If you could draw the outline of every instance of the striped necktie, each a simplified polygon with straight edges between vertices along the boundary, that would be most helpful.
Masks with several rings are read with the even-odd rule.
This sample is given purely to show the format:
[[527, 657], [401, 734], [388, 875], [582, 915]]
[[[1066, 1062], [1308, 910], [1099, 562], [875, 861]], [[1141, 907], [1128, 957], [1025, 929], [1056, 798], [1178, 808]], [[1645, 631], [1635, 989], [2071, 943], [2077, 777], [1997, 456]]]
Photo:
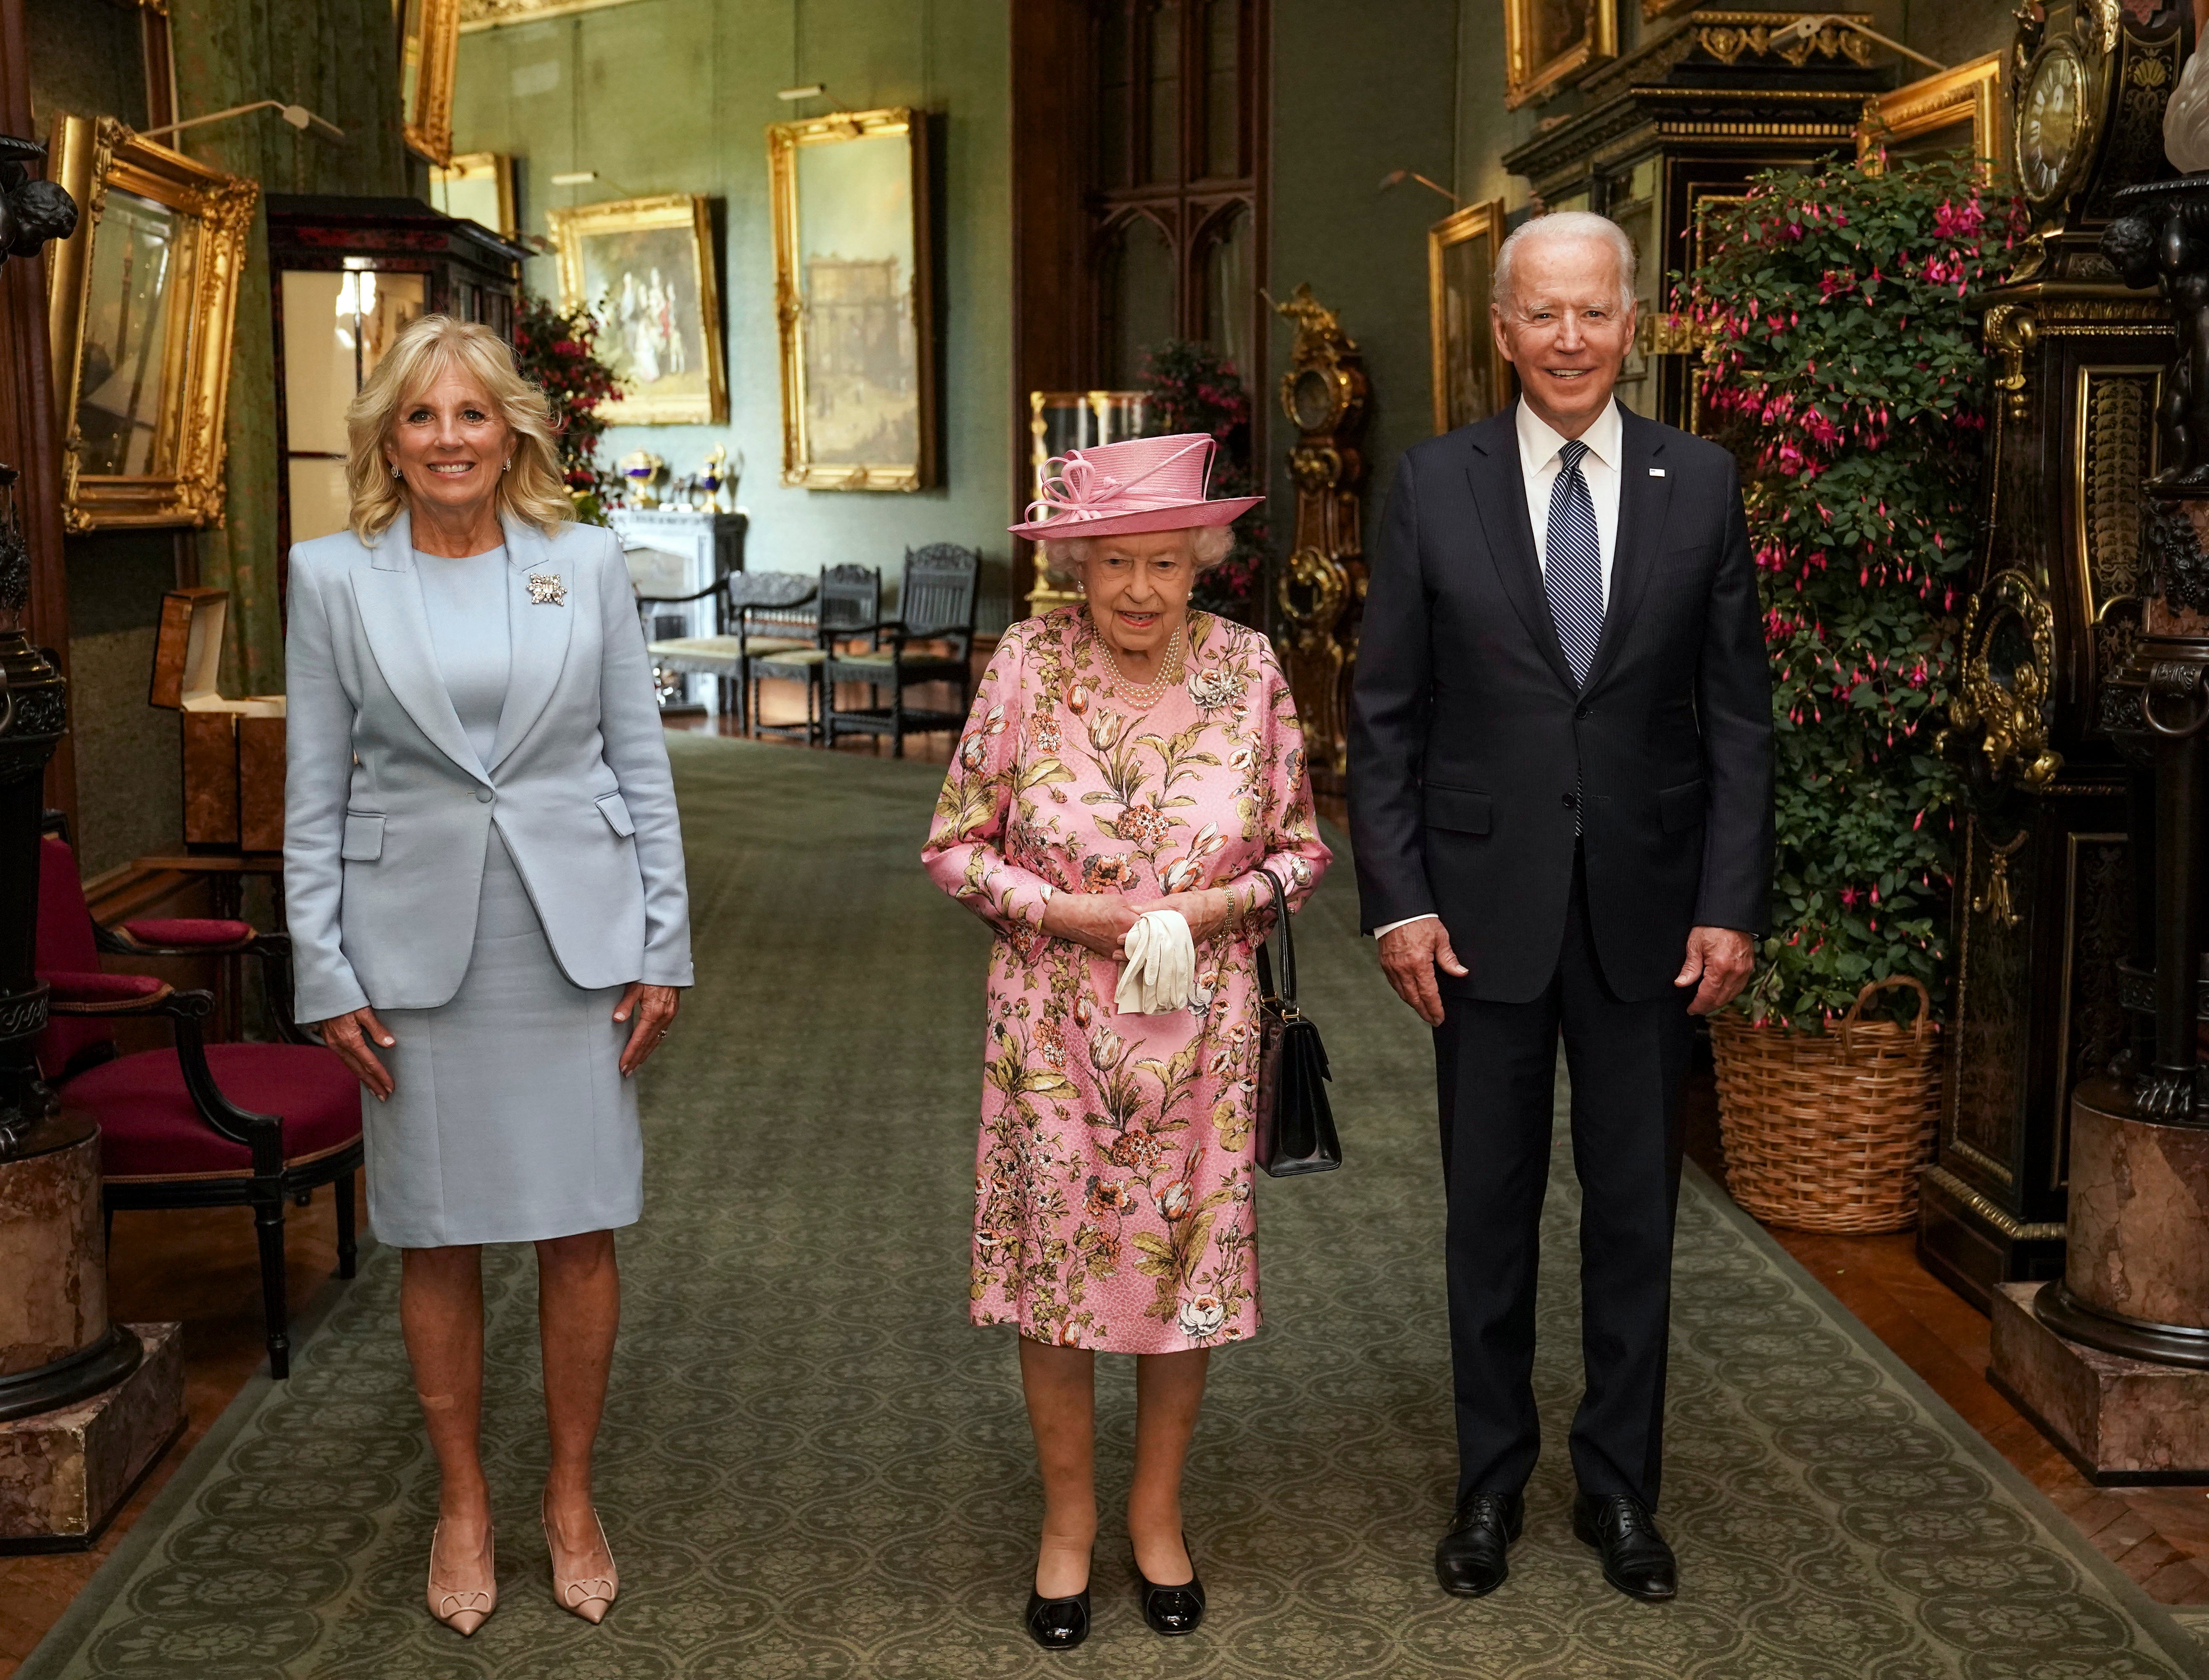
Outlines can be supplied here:
[[1584, 441], [1565, 441], [1560, 451], [1561, 469], [1553, 484], [1549, 506], [1544, 581], [1556, 629], [1576, 686], [1584, 682], [1600, 639], [1604, 615], [1598, 527], [1591, 495], [1580, 464], [1590, 450]]

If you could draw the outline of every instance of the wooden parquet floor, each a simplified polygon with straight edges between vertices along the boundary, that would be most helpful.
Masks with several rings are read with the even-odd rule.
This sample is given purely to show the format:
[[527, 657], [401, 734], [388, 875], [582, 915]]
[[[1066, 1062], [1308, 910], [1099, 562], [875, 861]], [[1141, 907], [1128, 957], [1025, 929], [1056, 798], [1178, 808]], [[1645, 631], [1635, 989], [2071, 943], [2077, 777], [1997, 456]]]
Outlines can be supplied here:
[[[257, 1252], [250, 1209], [243, 1208], [124, 1212], [115, 1217], [109, 1280], [111, 1313], [122, 1322], [183, 1322], [187, 1431], [149, 1473], [94, 1547], [86, 1552], [0, 1557], [0, 1680], [11, 1675], [120, 1541], [154, 1495], [265, 1359]], [[307, 1209], [287, 1208], [287, 1281], [292, 1313], [300, 1314], [329, 1281], [336, 1263], [334, 1193], [325, 1189]]]

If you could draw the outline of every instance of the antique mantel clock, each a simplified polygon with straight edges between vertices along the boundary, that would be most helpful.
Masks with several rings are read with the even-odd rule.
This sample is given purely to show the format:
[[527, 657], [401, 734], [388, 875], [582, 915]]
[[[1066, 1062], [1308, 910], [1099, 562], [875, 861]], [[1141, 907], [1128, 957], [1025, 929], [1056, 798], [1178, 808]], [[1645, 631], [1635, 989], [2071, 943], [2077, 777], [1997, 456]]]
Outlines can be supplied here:
[[1984, 1305], [1996, 1283], [2054, 1275], [2062, 1266], [2069, 1097], [2080, 1079], [2103, 1071], [2126, 1038], [2116, 977], [2131, 931], [2130, 801], [2121, 759], [2095, 722], [2101, 681], [2121, 667], [2141, 621], [2141, 481], [2156, 469], [2155, 416], [2173, 343], [2167, 312], [2157, 298], [2127, 289], [2097, 247], [2120, 188], [2166, 175], [2160, 123], [2187, 45], [2180, 10], [2109, 0], [2021, 9], [2008, 63], [2015, 169], [2031, 225], [2010, 279], [1980, 299], [1996, 388], [1984, 477], [1984, 541], [1973, 567], [1948, 750], [1970, 776], [1954, 896], [1953, 1016], [1937, 1161], [1926, 1173], [1919, 1250], [1928, 1266]]
[[1297, 327], [1289, 368], [1279, 385], [1282, 405], [1300, 434], [1288, 457], [1297, 508], [1293, 545], [1279, 576], [1276, 596], [1281, 615], [1279, 637], [1284, 664], [1303, 729], [1308, 764], [1315, 790], [1323, 795], [1343, 793], [1347, 747], [1347, 702], [1368, 574], [1363, 550], [1358, 505], [1365, 466], [1354, 441], [1364, 415], [1367, 386], [1359, 352], [1333, 312], [1318, 303], [1304, 283], [1277, 310]]

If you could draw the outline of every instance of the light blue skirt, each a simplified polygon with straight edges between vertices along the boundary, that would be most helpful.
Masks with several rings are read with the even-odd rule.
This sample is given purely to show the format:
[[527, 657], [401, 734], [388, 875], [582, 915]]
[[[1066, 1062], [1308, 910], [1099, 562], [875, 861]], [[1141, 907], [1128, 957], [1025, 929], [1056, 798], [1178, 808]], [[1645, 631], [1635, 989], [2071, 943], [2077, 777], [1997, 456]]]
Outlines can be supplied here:
[[398, 1044], [379, 1053], [395, 1083], [388, 1102], [363, 1094], [369, 1220], [379, 1240], [404, 1248], [538, 1240], [633, 1224], [641, 1216], [642, 1149], [635, 1085], [617, 1066], [629, 1028], [611, 1020], [623, 988], [583, 989], [562, 972], [522, 880], [494, 824], [490, 833], [472, 958], [457, 994], [439, 1008], [378, 1012]]

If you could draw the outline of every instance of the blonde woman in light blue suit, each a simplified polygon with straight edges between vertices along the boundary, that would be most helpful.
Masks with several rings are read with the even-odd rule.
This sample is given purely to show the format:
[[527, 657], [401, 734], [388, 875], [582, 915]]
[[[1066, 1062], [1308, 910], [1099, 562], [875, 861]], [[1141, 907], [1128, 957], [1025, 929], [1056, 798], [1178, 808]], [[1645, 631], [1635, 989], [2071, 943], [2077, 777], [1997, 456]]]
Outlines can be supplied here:
[[351, 529], [295, 548], [290, 567], [286, 901], [297, 967], [298, 1010], [362, 1080], [370, 1224], [403, 1251], [401, 1323], [442, 1485], [426, 1589], [431, 1614], [470, 1635], [497, 1605], [490, 1497], [478, 1449], [483, 1344], [480, 1245], [531, 1240], [537, 1247], [551, 1466], [541, 1508], [558, 1603], [594, 1623], [611, 1607], [619, 1578], [591, 1496], [591, 1463], [619, 1316], [613, 1231], [641, 1216], [641, 1149], [633, 1075], [664, 1038], [692, 975], [681, 833], [648, 662], [622, 554], [611, 531], [572, 525], [545, 396], [519, 377], [506, 345], [486, 327], [430, 315], [398, 334], [348, 411]]

